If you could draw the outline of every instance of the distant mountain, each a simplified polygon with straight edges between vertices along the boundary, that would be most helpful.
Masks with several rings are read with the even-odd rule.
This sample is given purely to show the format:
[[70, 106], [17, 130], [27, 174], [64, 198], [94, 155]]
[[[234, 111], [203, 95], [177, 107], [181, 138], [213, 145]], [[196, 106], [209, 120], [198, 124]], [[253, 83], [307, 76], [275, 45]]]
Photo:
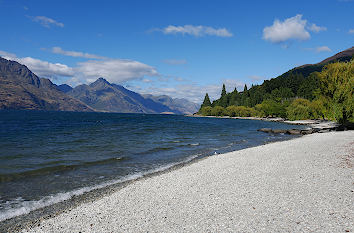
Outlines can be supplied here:
[[85, 84], [77, 86], [67, 93], [69, 95], [80, 100], [90, 106], [100, 111], [127, 113], [169, 113], [182, 114], [182, 112], [175, 110], [171, 109], [167, 106], [163, 104], [156, 102], [151, 99], [146, 99], [139, 94], [132, 91], [128, 90], [122, 86], [110, 83], [103, 78], [99, 78], [94, 82], [88, 85]]
[[58, 90], [56, 85], [52, 83], [49, 79], [39, 78], [25, 66], [20, 64], [17, 62], [8, 60], [0, 57], [0, 109], [16, 109], [39, 110], [62, 111], [93, 111], [95, 110], [80, 101], [73, 98]]
[[184, 114], [192, 114], [198, 111], [199, 107], [199, 105], [186, 99], [181, 98], [176, 98], [174, 99], [166, 95], [154, 96], [150, 94], [144, 94], [146, 95], [142, 95], [147, 99], [151, 99], [156, 102], [160, 103], [167, 106], [171, 109], [175, 111], [180, 112]]
[[63, 92], [66, 93], [72, 90], [73, 88], [70, 86], [66, 84], [60, 84], [62, 85], [58, 85], [57, 88], [58, 90]]

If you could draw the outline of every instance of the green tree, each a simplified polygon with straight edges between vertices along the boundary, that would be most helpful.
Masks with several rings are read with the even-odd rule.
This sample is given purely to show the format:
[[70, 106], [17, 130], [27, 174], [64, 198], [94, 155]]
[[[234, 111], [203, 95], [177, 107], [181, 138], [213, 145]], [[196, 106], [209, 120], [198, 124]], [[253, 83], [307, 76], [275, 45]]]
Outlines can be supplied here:
[[211, 102], [209, 97], [207, 92], [204, 99], [204, 100], [201, 106], [201, 108], [211, 106]]
[[208, 107], [203, 107], [199, 110], [199, 114], [203, 115], [204, 116], [211, 116], [212, 114], [212, 107], [210, 106], [206, 106]]
[[226, 92], [225, 84], [223, 84], [222, 89], [220, 100], [218, 105], [223, 107], [227, 107], [228, 105], [228, 96]]
[[223, 107], [219, 106], [216, 106], [212, 108], [211, 113], [212, 116], [224, 116], [225, 114], [225, 109]]
[[244, 90], [242, 91], [247, 92], [248, 89], [246, 84], [245, 83]]
[[299, 98], [297, 99], [296, 99], [288, 106], [286, 114], [287, 114], [287, 118], [291, 120], [303, 120], [312, 118], [311, 112], [311, 108], [310, 106], [311, 102], [310, 101], [306, 99]]
[[346, 124], [350, 122], [354, 123], [353, 111], [354, 113], [354, 99], [353, 95], [354, 85], [354, 59], [349, 62], [340, 62], [328, 64], [320, 73], [315, 73], [318, 79], [320, 84], [319, 93], [323, 98], [324, 105], [326, 109], [326, 114], [328, 118], [336, 121], [342, 124]]
[[226, 96], [227, 93], [226, 92], [225, 84], [224, 83], [222, 87], [221, 98]]

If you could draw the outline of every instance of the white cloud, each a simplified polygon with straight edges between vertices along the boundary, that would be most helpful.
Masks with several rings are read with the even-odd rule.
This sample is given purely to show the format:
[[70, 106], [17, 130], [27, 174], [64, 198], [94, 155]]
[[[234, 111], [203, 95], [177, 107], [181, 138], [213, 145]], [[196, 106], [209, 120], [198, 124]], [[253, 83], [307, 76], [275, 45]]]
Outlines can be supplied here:
[[326, 31], [327, 29], [327, 28], [322, 26], [318, 26], [315, 24], [311, 24], [311, 25], [307, 27], [310, 31], [318, 33], [318, 32], [322, 31]]
[[62, 48], [58, 47], [52, 47], [50, 50], [52, 53], [59, 54], [67, 56], [75, 57], [79, 57], [91, 59], [108, 59], [105, 57], [93, 54], [85, 53], [84, 52], [70, 51], [63, 50]]
[[252, 82], [256, 82], [257, 84], [258, 81], [262, 81], [266, 79], [267, 78], [265, 78], [261, 76], [256, 75], [252, 75], [248, 77]]
[[110, 82], [115, 83], [119, 83], [124, 82], [130, 80], [143, 78], [145, 76], [157, 76], [159, 75], [155, 68], [137, 61], [130, 60], [116, 59], [108, 59], [100, 61], [95, 60], [91, 60], [84, 62], [80, 62], [75, 69], [75, 71], [83, 75], [86, 79], [86, 80], [94, 78], [102, 77], [106, 78]]
[[45, 16], [37, 16], [33, 17], [31, 16], [27, 16], [32, 19], [32, 21], [40, 23], [43, 26], [49, 28], [52, 26], [64, 27], [64, 24], [53, 19], [49, 18]]
[[288, 40], [306, 40], [310, 38], [310, 34], [305, 28], [307, 21], [302, 19], [302, 15], [299, 14], [295, 16], [287, 19], [283, 21], [283, 22], [277, 19], [274, 21], [272, 26], [265, 27], [263, 30], [263, 39], [269, 41], [273, 43], [277, 43], [284, 42]]
[[195, 83], [189, 82], [184, 84], [172, 85], [167, 84], [163, 86], [151, 85], [145, 88], [136, 86], [130, 86], [133, 90], [143, 94], [164, 95], [168, 95], [174, 98], [184, 98], [196, 103], [201, 103], [206, 93], [210, 96], [211, 100], [214, 100], [220, 98], [222, 88], [222, 84], [224, 83], [228, 92], [232, 92], [236, 86], [238, 90], [243, 90], [244, 83], [237, 80], [226, 79], [221, 82], [217, 84], [201, 85]]
[[187, 61], [184, 59], [166, 59], [162, 61], [164, 62], [162, 63], [165, 63], [171, 65], [182, 65], [187, 64]]
[[25, 65], [33, 72], [37, 75], [41, 77], [51, 78], [55, 78], [59, 76], [65, 76], [70, 77], [74, 76], [75, 72], [74, 72], [73, 68], [70, 67], [66, 65], [59, 63], [52, 63], [38, 59], [33, 58], [31, 57], [27, 57], [19, 58], [14, 54], [3, 51], [0, 51], [0, 55], [9, 60], [17, 61], [21, 64]]
[[313, 51], [317, 53], [324, 52], [331, 52], [332, 50], [327, 46], [318, 46], [320, 47], [310, 48], [306, 48], [305, 50]]
[[354, 34], [354, 29], [349, 29], [348, 33], [350, 34]]
[[322, 46], [315, 48], [315, 51], [319, 53], [320, 52], [331, 52], [332, 50], [327, 46]]
[[4, 58], [10, 60], [12, 60], [17, 57], [16, 56], [15, 54], [4, 51], [1, 51], [0, 49], [0, 56]]
[[158, 29], [156, 30], [161, 31], [165, 34], [180, 34], [185, 35], [185, 34], [194, 36], [199, 37], [209, 35], [209, 36], [228, 37], [232, 37], [233, 35], [232, 33], [225, 28], [214, 28], [212, 27], [199, 25], [199, 26], [190, 25], [178, 26], [170, 25], [162, 29]]

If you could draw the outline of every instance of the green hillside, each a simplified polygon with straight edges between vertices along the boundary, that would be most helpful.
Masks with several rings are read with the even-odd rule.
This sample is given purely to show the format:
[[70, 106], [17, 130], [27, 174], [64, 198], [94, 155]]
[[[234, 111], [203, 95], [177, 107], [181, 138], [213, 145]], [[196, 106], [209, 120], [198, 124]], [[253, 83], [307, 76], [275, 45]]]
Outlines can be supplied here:
[[[329, 111], [329, 101], [333, 101], [334, 97], [324, 98], [326, 94], [326, 87], [328, 90], [330, 84], [323, 81], [324, 72], [331, 73], [327, 79], [334, 78], [332, 85], [336, 86], [334, 92], [345, 87], [349, 90], [346, 94], [349, 99], [353, 100], [353, 92], [354, 86], [353, 81], [354, 77], [353, 68], [353, 59], [351, 62], [354, 52], [354, 47], [353, 47], [319, 63], [311, 65], [306, 65], [295, 68], [275, 78], [269, 80], [265, 80], [262, 85], [252, 85], [249, 89], [245, 84], [244, 91], [238, 92], [235, 87], [234, 92], [226, 93], [225, 85], [223, 85], [220, 98], [211, 103], [207, 94], [201, 107], [198, 113], [202, 115], [211, 115], [222, 116], [222, 115], [235, 116], [284, 117], [292, 120], [301, 119], [315, 119], [324, 118], [333, 119], [339, 121], [352, 121], [353, 114], [349, 112], [342, 119]], [[344, 79], [339, 82], [340, 78]]]

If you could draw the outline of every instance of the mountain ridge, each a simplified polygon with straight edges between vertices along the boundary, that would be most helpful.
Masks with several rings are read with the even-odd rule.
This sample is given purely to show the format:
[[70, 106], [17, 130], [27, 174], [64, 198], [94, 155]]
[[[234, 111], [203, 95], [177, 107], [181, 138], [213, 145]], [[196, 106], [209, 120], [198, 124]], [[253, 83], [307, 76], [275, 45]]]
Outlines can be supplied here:
[[96, 111], [82, 102], [67, 95], [58, 90], [56, 85], [52, 83], [49, 79], [40, 78], [31, 71], [25, 66], [15, 61], [11, 61], [0, 57], [0, 109], [15, 109], [40, 110], [63, 111]]

